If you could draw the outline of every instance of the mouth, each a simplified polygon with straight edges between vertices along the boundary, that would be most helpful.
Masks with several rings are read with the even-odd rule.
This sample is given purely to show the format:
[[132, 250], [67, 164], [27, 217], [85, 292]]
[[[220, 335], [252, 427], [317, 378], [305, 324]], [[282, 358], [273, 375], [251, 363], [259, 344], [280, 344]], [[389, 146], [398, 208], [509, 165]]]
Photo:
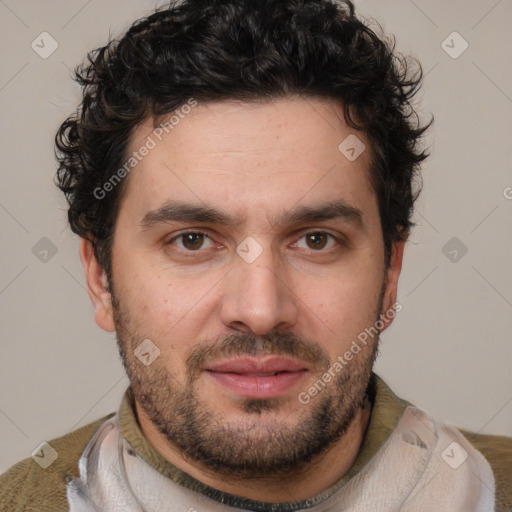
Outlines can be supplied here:
[[246, 356], [227, 359], [206, 366], [203, 371], [219, 385], [235, 394], [246, 398], [261, 399], [275, 398], [284, 394], [304, 379], [309, 370], [306, 364], [288, 357], [279, 356], [253, 357]]

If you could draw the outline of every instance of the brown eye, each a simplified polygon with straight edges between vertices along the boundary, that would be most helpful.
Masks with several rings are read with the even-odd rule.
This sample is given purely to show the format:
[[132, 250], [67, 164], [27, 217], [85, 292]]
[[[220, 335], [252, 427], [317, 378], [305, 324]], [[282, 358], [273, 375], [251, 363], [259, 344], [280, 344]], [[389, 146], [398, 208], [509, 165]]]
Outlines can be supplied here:
[[183, 235], [182, 234], [183, 240], [183, 246], [189, 250], [195, 250], [199, 249], [203, 245], [204, 239], [204, 235], [200, 233], [188, 233]]
[[335, 236], [327, 232], [310, 232], [303, 235], [295, 245], [297, 247], [311, 251], [316, 252], [328, 252], [329, 249], [333, 249], [335, 246], [340, 244], [340, 240]]
[[309, 248], [314, 249], [322, 249], [326, 246], [327, 242], [327, 234], [325, 233], [313, 233], [306, 235], [306, 240]]
[[212, 242], [207, 234], [199, 232], [193, 232], [192, 231], [188, 232], [182, 233], [174, 237], [167, 242], [167, 245], [175, 245], [183, 251], [193, 252], [197, 252], [201, 249], [208, 248], [203, 246], [205, 246], [205, 242], [209, 242], [211, 247]]

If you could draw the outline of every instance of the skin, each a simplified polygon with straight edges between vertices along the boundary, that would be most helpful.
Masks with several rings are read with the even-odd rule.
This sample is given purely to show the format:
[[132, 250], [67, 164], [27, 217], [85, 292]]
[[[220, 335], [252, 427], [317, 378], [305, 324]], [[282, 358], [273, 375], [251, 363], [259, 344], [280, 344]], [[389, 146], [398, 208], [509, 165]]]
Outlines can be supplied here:
[[[327, 387], [307, 404], [298, 402], [299, 392], [306, 391], [324, 372], [326, 359], [332, 363], [349, 349], [353, 340], [395, 304], [404, 244], [394, 242], [389, 267], [384, 269], [384, 248], [377, 199], [369, 180], [370, 150], [365, 136], [346, 126], [340, 105], [328, 99], [290, 97], [269, 102], [247, 103], [228, 101], [197, 105], [131, 172], [116, 224], [112, 258], [113, 302], [104, 270], [97, 263], [90, 243], [82, 238], [80, 253], [98, 325], [107, 332], [117, 332], [121, 355], [134, 390], [137, 417], [147, 439], [164, 458], [202, 482], [223, 491], [261, 501], [280, 502], [299, 500], [318, 494], [340, 479], [356, 459], [372, 410], [367, 400], [361, 408], [378, 341], [375, 337]], [[192, 353], [203, 355], [210, 349], [214, 362], [228, 352], [244, 353], [256, 346], [260, 354], [288, 353], [278, 337], [291, 337], [293, 347], [313, 347], [304, 378], [277, 398], [252, 405], [211, 378], [207, 373], [190, 365]], [[268, 465], [267, 470], [223, 466], [223, 461], [212, 467], [170, 439], [186, 430], [189, 412], [202, 417], [201, 429], [230, 453], [230, 461], [253, 456]], [[140, 224], [145, 215], [171, 199], [224, 210], [241, 221], [231, 228], [212, 222], [166, 222], [144, 229]], [[362, 213], [361, 225], [339, 218], [296, 225], [277, 223], [277, 216], [301, 206], [314, 206], [341, 198]], [[309, 445], [321, 430], [312, 430], [321, 407], [330, 405], [331, 437], [308, 460], [274, 461], [271, 454], [282, 448], [285, 455], [297, 444]], [[338, 149], [338, 145], [350, 134], [356, 134], [368, 149], [351, 162]], [[143, 365], [132, 352], [143, 339], [150, 339], [161, 353], [150, 366]], [[257, 240], [263, 252], [249, 264], [235, 250], [248, 235]], [[138, 127], [131, 140], [131, 151], [139, 149], [155, 127], [150, 118]], [[185, 230], [208, 233], [199, 250], [178, 236]], [[309, 244], [306, 233], [329, 233], [340, 241], [319, 235], [320, 245]], [[393, 318], [383, 319], [385, 330]], [[225, 431], [214, 430], [220, 424]]]

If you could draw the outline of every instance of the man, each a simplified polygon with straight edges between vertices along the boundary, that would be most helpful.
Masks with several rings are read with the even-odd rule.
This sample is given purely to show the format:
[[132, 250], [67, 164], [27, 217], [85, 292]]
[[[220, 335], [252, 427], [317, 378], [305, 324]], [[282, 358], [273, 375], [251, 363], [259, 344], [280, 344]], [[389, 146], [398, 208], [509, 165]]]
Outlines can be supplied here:
[[390, 46], [356, 18], [351, 2], [272, 0], [188, 0], [136, 22], [122, 38], [90, 54], [89, 63], [77, 75], [85, 93], [79, 112], [62, 125], [56, 137], [59, 162], [58, 185], [68, 198], [70, 227], [81, 237], [80, 254], [99, 327], [116, 334], [121, 357], [131, 383], [117, 412], [48, 443], [59, 457], [44, 469], [28, 458], [0, 476], [1, 510], [75, 511], [238, 510], [465, 511], [512, 510], [512, 439], [462, 432], [397, 397], [373, 371], [380, 333], [390, 325], [401, 306], [397, 299], [397, 285], [414, 202], [414, 179], [426, 154], [417, 148], [426, 127], [416, 123], [411, 101], [420, 84], [421, 72], [412, 73]]

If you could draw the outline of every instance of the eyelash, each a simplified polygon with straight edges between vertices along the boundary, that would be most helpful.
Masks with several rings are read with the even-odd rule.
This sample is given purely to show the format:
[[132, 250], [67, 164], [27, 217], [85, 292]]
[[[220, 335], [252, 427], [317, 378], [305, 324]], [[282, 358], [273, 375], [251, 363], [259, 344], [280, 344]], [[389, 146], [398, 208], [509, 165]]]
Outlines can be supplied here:
[[[202, 235], [211, 240], [213, 240], [208, 233], [204, 231], [198, 230], [188, 230], [180, 233], [174, 236], [165, 242], [164, 243], [165, 246], [173, 245], [173, 242], [186, 235], [191, 234], [198, 234]], [[322, 234], [326, 235], [332, 239], [340, 246], [345, 246], [346, 244], [342, 238], [336, 236], [329, 232], [325, 231], [306, 231], [308, 232], [303, 232], [298, 240], [300, 240], [306, 236], [313, 234]], [[195, 251], [177, 248], [177, 250], [188, 256], [189, 255], [199, 254], [201, 252], [201, 248]], [[310, 249], [309, 252], [312, 253], [324, 253], [326, 254], [332, 252], [334, 248], [324, 250], [316, 250]]]

